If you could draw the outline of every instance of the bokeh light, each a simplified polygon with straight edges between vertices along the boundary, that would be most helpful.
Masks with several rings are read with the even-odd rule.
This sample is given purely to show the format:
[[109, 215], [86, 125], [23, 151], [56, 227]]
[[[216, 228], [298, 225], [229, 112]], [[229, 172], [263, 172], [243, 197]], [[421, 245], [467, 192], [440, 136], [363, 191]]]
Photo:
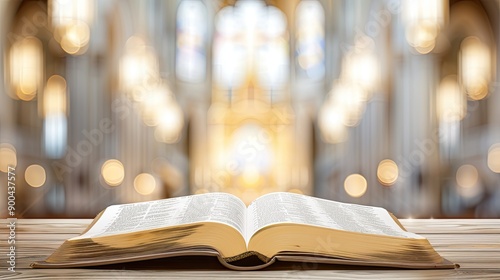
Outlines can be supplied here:
[[478, 172], [475, 166], [467, 164], [461, 166], [457, 169], [456, 176], [456, 180], [458, 185], [463, 188], [471, 188], [475, 187], [478, 182], [478, 178], [479, 178]]
[[44, 116], [63, 114], [67, 113], [66, 112], [67, 106], [66, 93], [67, 87], [66, 80], [62, 76], [54, 75], [49, 78], [45, 87], [43, 98], [43, 106]]
[[496, 143], [491, 146], [488, 151], [487, 160], [487, 164], [491, 171], [495, 172], [496, 173], [500, 173], [500, 143]]
[[65, 52], [69, 54], [76, 55], [83, 54], [87, 50], [87, 46], [90, 38], [90, 30], [89, 26], [85, 23], [80, 21], [77, 21], [65, 27], [59, 32], [62, 33], [60, 41], [60, 45]]
[[167, 107], [173, 100], [173, 94], [166, 85], [167, 84], [162, 83], [155, 86], [151, 89], [147, 91], [142, 95], [140, 99], [135, 99], [140, 102], [142, 117], [145, 124], [149, 126], [155, 126], [159, 125], [160, 119], [163, 115], [163, 111], [168, 109]]
[[[204, 0], [160, 1], [133, 1], [120, 6], [97, 0], [38, 0], [3, 6], [5, 96], [0, 93], [0, 179], [7, 176], [8, 166], [16, 167], [24, 208], [39, 200], [39, 204], [25, 215], [45, 216], [62, 215], [89, 216], [109, 205], [109, 196], [116, 196], [116, 203], [161, 199], [196, 193], [220, 191], [234, 194], [248, 202], [268, 192], [282, 191], [319, 196], [328, 199], [387, 207], [398, 216], [473, 217], [499, 216], [500, 140], [499, 111], [497, 57], [500, 50], [490, 9], [500, 7], [500, 2], [478, 6], [479, 1], [423, 0], [333, 2], [324, 0], [272, 1], [253, 0], [223, 1], [215, 5]], [[90, 205], [78, 203], [81, 194], [105, 194]]]
[[164, 105], [158, 113], [158, 125], [155, 130], [155, 139], [160, 142], [169, 143], [174, 143], [179, 140], [182, 129], [184, 122], [184, 116], [182, 110], [178, 104], [173, 100]]
[[[366, 94], [373, 90], [376, 88], [379, 82], [379, 65], [374, 51], [373, 51], [367, 47], [363, 48], [360, 48], [348, 54], [344, 59], [342, 65], [342, 79], [345, 81], [356, 84], [362, 88]], [[367, 95], [366, 95], [361, 99], [365, 100], [369, 99]]]
[[467, 164], [459, 167], [456, 173], [457, 188], [456, 189], [459, 195], [466, 199], [471, 199], [479, 196], [483, 191], [482, 185], [480, 184], [478, 171], [475, 166]]
[[159, 68], [158, 59], [154, 50], [154, 49], [147, 45], [143, 38], [136, 36], [131, 36], [126, 42], [124, 54], [120, 61], [119, 67], [120, 81], [120, 85], [122, 89], [130, 92], [133, 90], [138, 92], [140, 94], [134, 94], [133, 97], [135, 101], [139, 101], [143, 90], [149, 90], [149, 87], [155, 86], [159, 79]]
[[479, 100], [487, 97], [489, 84], [491, 77], [491, 52], [488, 46], [476, 37], [467, 37], [462, 42], [460, 46], [460, 71], [462, 84], [469, 98], [473, 100]]
[[28, 184], [32, 187], [36, 188], [40, 187], [45, 183], [46, 179], [46, 174], [45, 170], [42, 166], [35, 164], [28, 166], [25, 171], [25, 179]]
[[125, 172], [123, 164], [118, 160], [114, 159], [109, 159], [102, 165], [101, 172], [103, 178], [106, 183], [110, 186], [116, 186], [120, 185], [123, 181], [125, 176]]
[[67, 53], [73, 55], [79, 55], [85, 53], [90, 39], [90, 26], [93, 20], [94, 12], [94, 0], [52, 0], [48, 2], [50, 21], [54, 31], [54, 39], [60, 43], [62, 49]]
[[32, 37], [27, 37], [14, 43], [11, 48], [10, 53], [10, 83], [16, 94], [16, 97], [24, 101], [28, 101], [34, 99], [38, 90], [40, 89], [42, 83], [43, 71], [43, 55], [42, 44], [39, 39]]
[[331, 102], [326, 102], [321, 108], [318, 117], [318, 125], [320, 128], [322, 137], [324, 141], [330, 143], [334, 144], [344, 142], [347, 138], [348, 131], [346, 126], [344, 125], [345, 121], [345, 117], [342, 109]]
[[393, 161], [389, 159], [383, 159], [379, 164], [377, 170], [377, 177], [379, 181], [382, 185], [389, 186], [393, 185], [396, 181], [398, 177], [399, 173], [399, 170], [397, 164]]
[[0, 171], [3, 172], [9, 172], [9, 167], [14, 168], [17, 166], [17, 160], [16, 149], [11, 144], [7, 143], [1, 143], [0, 146]]
[[360, 86], [356, 83], [352, 82], [336, 81], [332, 88], [331, 92], [329, 93], [329, 97], [333, 103], [335, 108], [344, 115], [343, 120], [343, 124], [347, 126], [357, 126], [359, 123], [362, 117], [366, 107], [367, 95], [366, 91]]
[[137, 192], [142, 195], [147, 195], [152, 194], [156, 187], [156, 181], [152, 174], [146, 173], [142, 173], [138, 175], [137, 175], [134, 180], [134, 187]]
[[409, 44], [415, 48], [415, 50], [421, 54], [426, 54], [431, 52], [435, 48], [436, 42], [436, 38], [438, 34], [438, 29], [434, 23], [427, 21], [418, 25], [412, 26], [407, 29], [406, 37]]
[[367, 187], [367, 182], [365, 178], [362, 175], [358, 174], [351, 174], [345, 179], [344, 184], [344, 188], [346, 192], [349, 196], [357, 198], [362, 196], [366, 193]]
[[447, 122], [454, 122], [462, 120], [466, 114], [467, 105], [465, 96], [460, 89], [459, 85], [457, 81], [457, 76], [451, 75], [444, 78], [441, 82], [437, 90], [437, 114], [440, 121]]
[[437, 38], [448, 17], [448, 0], [421, 0], [419, 1], [407, 0], [402, 1], [402, 18], [406, 28], [406, 33], [405, 33], [407, 41], [415, 50], [421, 54], [426, 54], [430, 52], [435, 48]]
[[60, 158], [64, 156], [66, 150], [67, 140], [67, 125], [68, 121], [66, 116], [67, 112], [67, 84], [65, 79], [61, 76], [57, 75], [53, 75], [48, 80], [44, 89], [42, 106], [44, 119], [43, 126], [44, 147], [46, 156], [50, 158]]

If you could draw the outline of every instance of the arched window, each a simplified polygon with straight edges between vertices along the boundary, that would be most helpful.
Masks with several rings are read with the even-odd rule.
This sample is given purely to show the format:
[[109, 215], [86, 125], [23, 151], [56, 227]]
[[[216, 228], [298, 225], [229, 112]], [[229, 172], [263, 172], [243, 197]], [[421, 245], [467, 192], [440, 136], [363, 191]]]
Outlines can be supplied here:
[[304, 0], [298, 5], [296, 11], [296, 50], [295, 54], [296, 58], [296, 71], [298, 76], [313, 80], [317, 80], [322, 79], [325, 75], [325, 13], [321, 4], [315, 0]]
[[289, 49], [286, 17], [278, 8], [271, 6], [266, 6], [264, 2], [256, 1], [245, 1], [237, 3], [234, 7], [230, 6], [223, 8], [216, 16], [216, 33], [214, 39], [214, 47], [213, 74], [216, 87], [231, 90], [241, 88], [246, 81], [252, 81], [253, 86], [268, 92], [269, 100], [274, 101], [279, 96], [279, 92], [285, 88], [289, 78]]
[[177, 13], [177, 19], [176, 58], [176, 64], [175, 66], [177, 78], [182, 81], [195, 83], [204, 81], [206, 76], [206, 53], [207, 23], [207, 13], [205, 5], [201, 1], [195, 0], [185, 0], [180, 3]]

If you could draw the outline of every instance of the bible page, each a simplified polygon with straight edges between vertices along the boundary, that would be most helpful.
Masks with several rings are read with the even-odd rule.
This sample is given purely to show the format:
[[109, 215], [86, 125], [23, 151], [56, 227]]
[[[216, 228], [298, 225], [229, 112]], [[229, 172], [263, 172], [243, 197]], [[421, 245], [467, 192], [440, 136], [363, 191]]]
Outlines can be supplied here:
[[225, 193], [209, 193], [152, 201], [118, 205], [114, 205], [107, 208], [101, 217], [93, 226], [90, 230], [83, 234], [70, 240], [96, 237], [117, 234], [128, 233], [137, 231], [161, 228], [171, 226], [188, 224], [198, 222], [216, 222], [228, 225], [236, 229], [243, 235], [244, 231], [246, 206], [240, 199], [233, 195]]
[[281, 193], [271, 193], [260, 197], [250, 204], [247, 211], [247, 230], [245, 234], [245, 238], [248, 242], [252, 235], [262, 228], [271, 224], [284, 223], [294, 223], [311, 225], [347, 231], [407, 238], [424, 238], [416, 234], [405, 231], [396, 223], [385, 209], [378, 207], [367, 206], [337, 202], [308, 196], [291, 193], [279, 192]]

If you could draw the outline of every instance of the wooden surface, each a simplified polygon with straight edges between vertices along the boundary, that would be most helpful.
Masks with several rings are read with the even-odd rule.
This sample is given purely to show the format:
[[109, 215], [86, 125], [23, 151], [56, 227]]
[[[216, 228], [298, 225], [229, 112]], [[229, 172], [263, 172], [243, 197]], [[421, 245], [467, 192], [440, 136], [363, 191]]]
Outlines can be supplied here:
[[28, 267], [32, 261], [44, 259], [60, 245], [64, 240], [79, 235], [91, 221], [90, 219], [66, 219], [62, 220], [48, 219], [18, 219], [16, 230], [16, 273], [8, 271], [6, 261], [8, 228], [6, 219], [0, 221], [0, 279], [158, 279], [188, 279], [192, 278], [219, 279], [347, 279], [420, 279], [424, 278], [441, 279], [500, 279], [500, 220], [441, 220], [437, 219], [425, 220], [400, 220], [409, 231], [425, 236], [442, 256], [453, 262], [461, 264], [461, 268], [453, 270], [410, 270], [340, 266], [315, 266], [312, 270], [309, 264], [280, 264], [264, 270], [243, 272], [227, 270], [218, 264], [216, 260], [209, 258], [182, 258], [159, 262], [152, 261], [130, 264], [126, 266], [120, 265], [95, 269], [32, 269]]

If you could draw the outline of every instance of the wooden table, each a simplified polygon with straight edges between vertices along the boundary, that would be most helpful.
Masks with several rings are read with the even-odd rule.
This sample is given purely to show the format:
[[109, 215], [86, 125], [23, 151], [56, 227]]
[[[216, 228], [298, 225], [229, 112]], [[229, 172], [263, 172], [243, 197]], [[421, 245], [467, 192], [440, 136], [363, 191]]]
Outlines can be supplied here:
[[500, 279], [500, 220], [487, 219], [479, 220], [401, 219], [402, 223], [408, 230], [426, 236], [442, 256], [461, 265], [461, 268], [453, 270], [408, 270], [331, 265], [318, 267], [312, 270], [303, 268], [300, 264], [273, 267], [259, 271], [233, 271], [225, 269], [212, 259], [199, 259], [195, 265], [192, 260], [180, 259], [166, 265], [165, 263], [143, 262], [125, 267], [121, 266], [96, 269], [32, 269], [28, 267], [32, 261], [44, 259], [60, 245], [64, 240], [79, 235], [91, 221], [90, 219], [18, 219], [16, 230], [16, 272], [8, 272], [6, 260], [8, 231], [6, 219], [0, 221], [0, 279], [7, 279], [147, 279], [185, 279], [202, 277], [206, 279], [271, 279], [275, 278], [286, 279], [365, 279], [369, 278], [382, 279], [420, 279], [428, 277], [434, 279]]

